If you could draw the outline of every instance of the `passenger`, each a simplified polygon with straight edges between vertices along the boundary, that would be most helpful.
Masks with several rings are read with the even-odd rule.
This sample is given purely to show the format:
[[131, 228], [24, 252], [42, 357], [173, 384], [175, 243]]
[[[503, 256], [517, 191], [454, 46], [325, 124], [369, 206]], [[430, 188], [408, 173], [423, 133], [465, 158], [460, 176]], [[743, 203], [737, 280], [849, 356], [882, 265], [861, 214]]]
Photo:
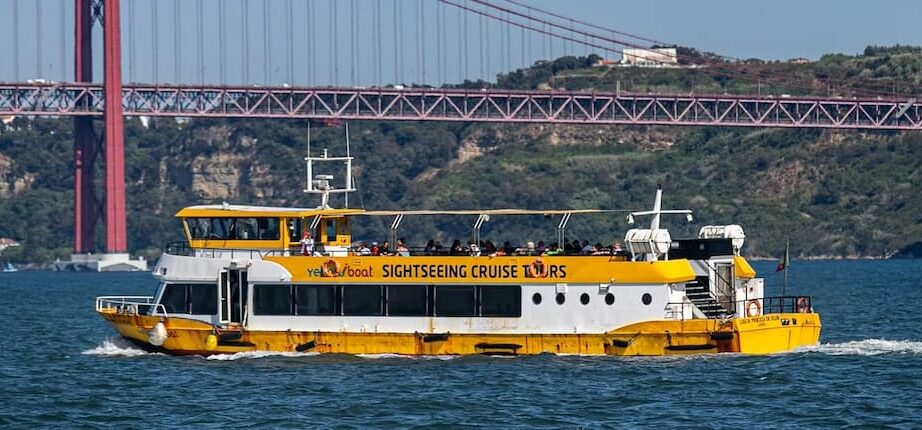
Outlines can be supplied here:
[[505, 241], [503, 245], [503, 250], [506, 255], [512, 255], [514, 254], [516, 249], [509, 241]]
[[484, 254], [490, 256], [496, 256], [497, 252], [497, 249], [495, 245], [492, 241], [488, 240], [488, 242], [487, 240], [482, 248], [483, 255]]
[[564, 252], [559, 247], [558, 243], [555, 242], [551, 244], [549, 248], [543, 255], [552, 256], [559, 255]]
[[622, 247], [622, 245], [621, 241], [615, 241], [612, 246], [611, 255], [615, 256], [620, 255], [624, 255], [625, 253]]
[[538, 255], [537, 251], [536, 250], [534, 242], [530, 241], [528, 241], [526, 245], [526, 255], [534, 256], [532, 255]]
[[303, 234], [302, 238], [299, 242], [301, 245], [301, 254], [305, 256], [313, 256], [315, 252], [314, 246], [314, 242], [311, 236], [311, 232], [305, 231]]
[[368, 256], [372, 254], [371, 249], [368, 248], [365, 244], [365, 242], [359, 242], [358, 246], [356, 250], [356, 253], [361, 256]]
[[468, 243], [468, 248], [470, 257], [471, 256], [480, 256], [481, 254], [480, 247], [475, 240], [470, 240]]
[[442, 255], [443, 253], [443, 246], [440, 241], [436, 241], [434, 247], [433, 255]]
[[426, 245], [424, 250], [425, 254], [426, 255], [430, 256], [435, 255], [435, 242], [433, 239], [429, 239]]
[[602, 246], [601, 242], [597, 242], [594, 246], [594, 250], [591, 255], [608, 255], [610, 252], [610, 250], [606, 249]]
[[396, 254], [400, 256], [406, 256], [404, 257], [410, 256], [410, 252], [405, 243], [404, 239], [400, 238], [402, 239], [398, 239], [396, 249]]
[[582, 244], [581, 253], [583, 255], [590, 255], [594, 252], [596, 251], [595, 247], [589, 244], [588, 240], [583, 240], [581, 244]]
[[379, 242], [373, 241], [372, 244], [370, 251], [372, 256], [379, 256], [380, 254], [380, 249], [378, 243]]
[[564, 238], [564, 244], [563, 251], [565, 255], [568, 255], [573, 253], [573, 247], [569, 240], [570, 239]]
[[384, 256], [388, 256], [393, 255], [390, 249], [389, 242], [385, 240], [380, 248], [380, 255]]
[[463, 255], [465, 254], [460, 241], [456, 239], [452, 244], [449, 254], [453, 256]]
[[547, 251], [547, 247], [544, 241], [539, 241], [537, 245], [536, 251], [538, 255], [542, 255], [543, 254]]

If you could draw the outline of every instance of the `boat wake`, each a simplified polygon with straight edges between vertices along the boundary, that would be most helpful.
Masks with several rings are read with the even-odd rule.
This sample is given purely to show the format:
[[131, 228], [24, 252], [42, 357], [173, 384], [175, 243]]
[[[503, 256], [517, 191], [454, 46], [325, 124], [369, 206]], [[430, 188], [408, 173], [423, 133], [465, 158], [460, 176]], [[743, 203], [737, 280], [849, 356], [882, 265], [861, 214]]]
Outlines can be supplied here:
[[87, 355], [107, 356], [116, 357], [132, 357], [150, 355], [154, 355], [157, 353], [151, 353], [140, 349], [128, 342], [120, 338], [118, 339], [107, 339], [101, 344], [91, 349], [83, 351], [82, 354]]
[[316, 356], [320, 354], [316, 352], [283, 352], [261, 351], [250, 351], [248, 352], [242, 352], [231, 354], [218, 354], [205, 357], [207, 360], [224, 361], [229, 361], [251, 359], [269, 358], [278, 357], [299, 358]]
[[804, 348], [800, 351], [807, 352], [815, 352], [830, 355], [852, 355], [871, 356], [887, 354], [922, 355], [922, 342], [903, 340], [899, 341], [879, 339], [864, 339], [866, 340], [843, 342], [845, 343], [822, 344]]

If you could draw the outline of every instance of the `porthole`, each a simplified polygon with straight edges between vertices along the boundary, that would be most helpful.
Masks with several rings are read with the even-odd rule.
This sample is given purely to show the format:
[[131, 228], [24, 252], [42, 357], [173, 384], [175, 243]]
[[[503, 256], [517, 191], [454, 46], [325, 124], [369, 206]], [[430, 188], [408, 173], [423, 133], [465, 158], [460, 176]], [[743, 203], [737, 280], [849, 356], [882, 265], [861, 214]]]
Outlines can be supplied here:
[[586, 293], [582, 293], [580, 297], [580, 300], [583, 305], [588, 305], [590, 300], [590, 296]]
[[564, 304], [565, 300], [565, 295], [562, 293], [557, 293], [555, 299], [556, 303], [561, 305]]
[[611, 293], [607, 293], [605, 297], [605, 303], [608, 305], [613, 305], [613, 304], [615, 300], [615, 296]]
[[652, 303], [652, 298], [651, 294], [647, 293], [644, 293], [642, 297], [642, 301], [644, 305], [650, 305], [651, 301]]
[[542, 297], [540, 293], [534, 293], [532, 297], [532, 300], [535, 305], [539, 305], [542, 301]]

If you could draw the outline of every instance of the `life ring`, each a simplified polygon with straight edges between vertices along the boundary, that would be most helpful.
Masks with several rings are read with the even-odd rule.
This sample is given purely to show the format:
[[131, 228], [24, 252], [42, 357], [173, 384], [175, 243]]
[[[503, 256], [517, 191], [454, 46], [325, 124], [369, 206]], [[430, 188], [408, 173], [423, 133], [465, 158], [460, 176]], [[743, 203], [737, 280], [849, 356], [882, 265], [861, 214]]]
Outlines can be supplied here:
[[544, 278], [548, 276], [548, 267], [541, 258], [536, 258], [529, 266], [529, 270], [532, 278]]
[[796, 304], [796, 308], [798, 313], [809, 313], [809, 307], [808, 302], [806, 297], [800, 296], [802, 297], [798, 297]]
[[333, 277], [338, 276], [341, 272], [341, 264], [337, 261], [333, 259], [330, 259], [321, 264], [322, 274], [325, 277]]
[[752, 299], [747, 303], [746, 310], [747, 317], [751, 317], [761, 315], [761, 306], [758, 300]]

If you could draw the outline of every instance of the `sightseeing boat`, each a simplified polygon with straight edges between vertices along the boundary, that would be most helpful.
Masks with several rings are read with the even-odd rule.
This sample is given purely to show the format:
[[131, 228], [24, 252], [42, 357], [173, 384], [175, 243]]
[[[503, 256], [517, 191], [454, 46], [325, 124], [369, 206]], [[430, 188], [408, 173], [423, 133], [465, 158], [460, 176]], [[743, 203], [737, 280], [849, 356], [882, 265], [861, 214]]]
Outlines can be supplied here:
[[[695, 238], [674, 240], [660, 224], [661, 216], [677, 214], [691, 218], [691, 210], [662, 210], [662, 189], [657, 189], [652, 210], [629, 213], [628, 218], [650, 217], [649, 227], [627, 230], [622, 247], [567, 254], [524, 247], [506, 252], [477, 250], [480, 227], [492, 218], [537, 215], [558, 217], [557, 239], [561, 242], [570, 217], [606, 211], [572, 210], [371, 211], [329, 207], [331, 194], [352, 192], [351, 157], [328, 157], [325, 150], [321, 157], [305, 157], [309, 179], [315, 163], [337, 162], [346, 165], [345, 187], [331, 186], [332, 175], [316, 175], [305, 191], [322, 195], [318, 208], [285, 208], [227, 205], [191, 206], [178, 211], [186, 241], [166, 248], [152, 273], [161, 283], [151, 297], [97, 297], [95, 310], [125, 338], [144, 349], [172, 354], [222, 354], [255, 351], [427, 355], [484, 354], [494, 355], [565, 354], [649, 356], [697, 353], [774, 354], [817, 343], [822, 325], [809, 296], [765, 296], [764, 282], [740, 253], [746, 235], [738, 225], [703, 226]], [[402, 248], [387, 255], [371, 255], [366, 247], [353, 242], [350, 226], [358, 217], [383, 216], [391, 221], [390, 242], [396, 244], [398, 227], [404, 217], [462, 215], [474, 218], [472, 246], [461, 253]]]

